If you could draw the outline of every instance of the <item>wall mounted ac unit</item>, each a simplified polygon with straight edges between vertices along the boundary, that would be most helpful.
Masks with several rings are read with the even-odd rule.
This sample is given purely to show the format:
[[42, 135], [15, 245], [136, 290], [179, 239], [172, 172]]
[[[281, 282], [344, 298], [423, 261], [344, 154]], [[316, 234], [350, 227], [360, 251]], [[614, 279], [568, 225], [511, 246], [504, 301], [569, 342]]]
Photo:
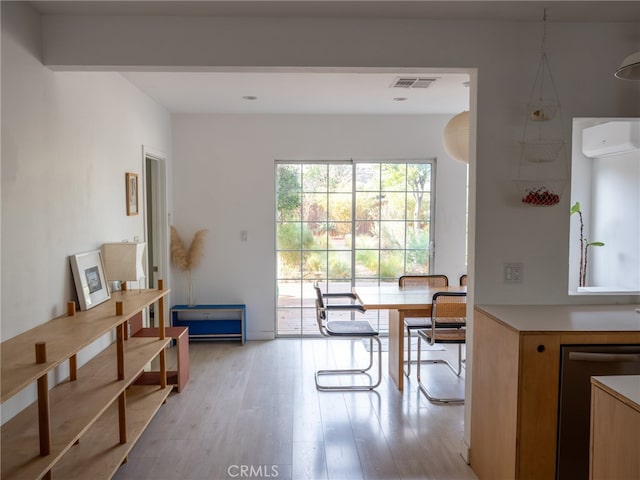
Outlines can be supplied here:
[[632, 120], [628, 121], [611, 121], [583, 129], [583, 141], [582, 150], [584, 155], [591, 158], [597, 158], [628, 153], [640, 150], [640, 120]]

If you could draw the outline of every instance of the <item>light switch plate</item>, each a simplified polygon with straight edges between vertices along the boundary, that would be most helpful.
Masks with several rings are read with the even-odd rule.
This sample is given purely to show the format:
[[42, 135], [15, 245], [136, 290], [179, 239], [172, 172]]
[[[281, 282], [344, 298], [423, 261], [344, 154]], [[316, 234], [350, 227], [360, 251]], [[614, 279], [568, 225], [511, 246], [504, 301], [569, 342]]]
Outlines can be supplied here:
[[511, 284], [518, 284], [522, 283], [523, 279], [523, 264], [520, 262], [510, 262], [504, 263], [503, 270], [503, 279], [504, 283]]

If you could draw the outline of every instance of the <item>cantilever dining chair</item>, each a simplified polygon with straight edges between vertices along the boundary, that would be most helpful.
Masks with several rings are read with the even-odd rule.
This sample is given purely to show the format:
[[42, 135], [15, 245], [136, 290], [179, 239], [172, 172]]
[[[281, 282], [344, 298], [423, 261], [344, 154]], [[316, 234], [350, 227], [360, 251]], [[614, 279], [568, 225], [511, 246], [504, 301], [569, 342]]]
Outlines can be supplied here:
[[[353, 293], [322, 293], [318, 283], [314, 283], [314, 287], [316, 294], [316, 312], [317, 322], [321, 335], [328, 337], [338, 337], [344, 339], [369, 339], [369, 365], [365, 368], [337, 369], [328, 369], [318, 370], [315, 374], [316, 388], [321, 391], [361, 391], [372, 390], [380, 385], [382, 373], [382, 350], [378, 331], [374, 329], [367, 320], [329, 320], [329, 311], [356, 311], [364, 314], [364, 308], [358, 303], [347, 303], [333, 304], [325, 303], [325, 299], [347, 298], [353, 301], [357, 300]], [[320, 378], [324, 376], [338, 376], [340, 375], [349, 375], [353, 378], [366, 377], [367, 381], [361, 384], [339, 385], [328, 385], [320, 382]], [[374, 362], [374, 340], [377, 345], [378, 366], [377, 364], [377, 380], [372, 379], [368, 372], [372, 369]]]
[[[459, 278], [459, 286], [467, 286], [467, 274], [462, 274]], [[462, 362], [465, 362], [466, 360], [467, 359], [462, 359]]]
[[[440, 287], [445, 287], [449, 285], [448, 276], [440, 274], [432, 275], [404, 275], [399, 278], [399, 287], [417, 286]], [[404, 326], [406, 330], [407, 346], [407, 356], [406, 367], [403, 371], [407, 377], [411, 375], [411, 365], [412, 361], [411, 356], [411, 332], [415, 330], [432, 327], [430, 318], [405, 318], [404, 322]]]
[[421, 377], [421, 346], [423, 341], [430, 345], [441, 344], [458, 344], [458, 359], [457, 366], [452, 365], [447, 359], [430, 359], [428, 364], [446, 364], [458, 378], [462, 370], [462, 346], [466, 340], [466, 334], [467, 296], [465, 292], [439, 292], [434, 294], [432, 302], [431, 327], [417, 331], [418, 339], [417, 377], [419, 389], [425, 394], [430, 401], [445, 403], [464, 403], [464, 397], [438, 397], [432, 394], [428, 386], [423, 383]]

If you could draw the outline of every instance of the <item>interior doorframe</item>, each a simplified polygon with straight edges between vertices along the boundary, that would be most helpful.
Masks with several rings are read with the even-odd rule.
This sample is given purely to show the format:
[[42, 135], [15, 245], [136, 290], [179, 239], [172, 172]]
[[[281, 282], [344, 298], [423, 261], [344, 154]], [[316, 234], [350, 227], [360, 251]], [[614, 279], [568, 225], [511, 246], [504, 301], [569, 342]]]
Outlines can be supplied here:
[[[154, 259], [148, 259], [148, 248], [145, 254], [147, 256], [146, 265], [150, 265], [150, 260], [154, 260], [157, 271], [154, 278], [164, 280], [165, 288], [170, 284], [169, 255], [169, 230], [168, 195], [167, 154], [143, 144], [142, 149], [142, 167], [145, 190], [143, 205], [144, 236], [148, 246], [150, 240], [153, 244]], [[158, 285], [152, 285], [148, 278], [147, 288], [154, 288]], [[153, 168], [148, 168], [147, 161], [153, 162]], [[165, 317], [165, 325], [169, 325], [167, 319]], [[148, 204], [150, 195], [152, 204]], [[151, 278], [151, 272], [146, 273]], [[150, 231], [150, 222], [152, 226]], [[167, 315], [167, 309], [164, 314]]]

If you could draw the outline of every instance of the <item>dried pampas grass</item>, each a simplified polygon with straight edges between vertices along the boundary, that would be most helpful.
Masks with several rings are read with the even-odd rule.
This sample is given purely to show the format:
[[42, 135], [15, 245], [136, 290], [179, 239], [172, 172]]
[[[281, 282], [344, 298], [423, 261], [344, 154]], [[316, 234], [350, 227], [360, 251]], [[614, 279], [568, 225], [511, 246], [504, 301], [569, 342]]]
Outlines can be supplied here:
[[205, 229], [197, 231], [188, 249], [187, 249], [174, 226], [170, 227], [171, 233], [170, 252], [173, 265], [183, 271], [190, 271], [198, 265], [204, 253], [204, 239], [208, 231]]

